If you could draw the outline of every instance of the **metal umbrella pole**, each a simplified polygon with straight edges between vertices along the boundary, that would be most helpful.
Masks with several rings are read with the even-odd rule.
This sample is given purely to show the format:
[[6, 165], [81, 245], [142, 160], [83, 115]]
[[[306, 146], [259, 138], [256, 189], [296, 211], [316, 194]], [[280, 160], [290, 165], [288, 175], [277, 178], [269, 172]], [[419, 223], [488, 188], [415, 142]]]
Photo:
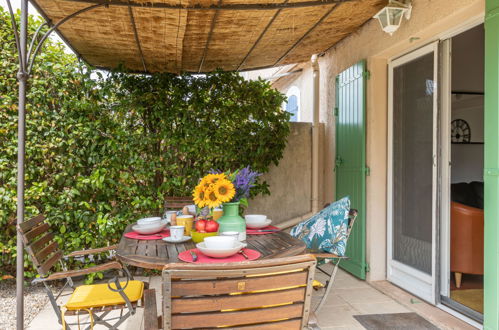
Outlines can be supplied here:
[[[19, 59], [19, 70], [17, 76], [19, 84], [18, 111], [18, 138], [17, 191], [17, 224], [24, 222], [24, 216], [25, 168], [25, 144], [26, 112], [26, 92], [28, 76], [27, 69], [27, 39], [28, 17], [28, 0], [21, 0], [21, 8], [20, 31], [18, 32], [10, 2], [11, 1], [7, 1], [11, 15], [13, 28], [14, 30]], [[17, 304], [16, 315], [16, 325], [18, 330], [24, 329], [24, 255], [22, 237], [17, 232], [17, 252], [16, 283], [16, 300]]]
[[[56, 24], [43, 23], [34, 34], [33, 39], [28, 50], [27, 46], [28, 30], [28, 0], [21, 0], [21, 7], [20, 28], [18, 29], [11, 3], [7, 0], [7, 4], [11, 18], [11, 22], [18, 52], [19, 70], [17, 74], [17, 78], [19, 83], [18, 106], [18, 137], [17, 190], [17, 225], [21, 224], [24, 220], [25, 210], [25, 149], [26, 127], [26, 96], [28, 79], [34, 64], [36, 57], [44, 43], [51, 33], [55, 31], [58, 27], [74, 17], [91, 10], [104, 6], [106, 4], [95, 4], [80, 10], [62, 19]], [[16, 294], [16, 301], [17, 305], [16, 314], [16, 324], [17, 330], [24, 330], [24, 250], [22, 238], [18, 231], [17, 236]], [[50, 26], [49, 30], [42, 35], [42, 28], [46, 25]], [[35, 43], [41, 34], [41, 36], [35, 49]]]

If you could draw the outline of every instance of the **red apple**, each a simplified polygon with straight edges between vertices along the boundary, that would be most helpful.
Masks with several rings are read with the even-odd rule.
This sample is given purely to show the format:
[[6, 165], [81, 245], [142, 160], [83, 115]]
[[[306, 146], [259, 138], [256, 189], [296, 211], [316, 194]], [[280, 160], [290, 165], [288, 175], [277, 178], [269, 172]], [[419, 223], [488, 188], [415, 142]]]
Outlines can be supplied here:
[[206, 220], [206, 224], [205, 228], [206, 232], [214, 232], [218, 231], [219, 227], [219, 223], [213, 220], [208, 220], [207, 222]]
[[202, 233], [206, 232], [206, 227], [207, 221], [203, 219], [201, 219], [196, 221], [195, 226], [196, 231]]

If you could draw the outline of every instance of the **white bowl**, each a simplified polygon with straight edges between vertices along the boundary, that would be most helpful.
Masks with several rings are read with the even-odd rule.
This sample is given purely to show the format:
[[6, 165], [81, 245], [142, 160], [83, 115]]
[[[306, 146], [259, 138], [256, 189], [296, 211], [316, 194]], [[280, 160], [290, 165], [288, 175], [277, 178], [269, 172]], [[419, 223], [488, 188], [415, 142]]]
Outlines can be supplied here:
[[161, 218], [159, 217], [149, 217], [145, 218], [142, 218], [137, 221], [137, 224], [140, 225], [147, 225], [158, 224], [161, 222]]
[[267, 216], [266, 215], [250, 214], [249, 215], [245, 215], [245, 219], [247, 224], [258, 225], [262, 224], [267, 220]]
[[257, 224], [255, 224], [251, 223], [251, 224], [247, 222], [246, 225], [247, 228], [256, 229], [264, 228], [265, 227], [269, 226], [272, 222], [272, 220], [270, 219], [266, 219], [265, 222]]
[[208, 248], [205, 243], [207, 242], [202, 242], [197, 244], [196, 245], [196, 246], [200, 252], [209, 257], [218, 258], [225, 258], [233, 255], [239, 252], [245, 246], [244, 244], [240, 242], [236, 242], [236, 245], [231, 248], [217, 249]]
[[204, 238], [204, 243], [206, 244], [206, 248], [213, 249], [230, 249], [236, 246], [236, 241], [235, 237], [229, 236], [210, 236]]
[[163, 230], [166, 226], [166, 221], [163, 221], [158, 224], [146, 225], [134, 225], [132, 226], [132, 230], [140, 234], [146, 235], [151, 234], [157, 233]]

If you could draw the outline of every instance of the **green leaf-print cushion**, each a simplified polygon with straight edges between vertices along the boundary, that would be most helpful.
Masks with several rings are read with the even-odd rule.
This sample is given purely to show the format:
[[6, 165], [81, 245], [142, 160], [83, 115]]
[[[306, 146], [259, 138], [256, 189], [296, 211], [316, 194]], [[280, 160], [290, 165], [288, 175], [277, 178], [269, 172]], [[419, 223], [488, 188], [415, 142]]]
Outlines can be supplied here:
[[341, 256], [345, 255], [349, 216], [350, 204], [349, 196], [333, 203], [316, 214], [309, 219], [300, 223], [291, 229], [291, 235], [303, 241], [310, 250], [331, 253]]

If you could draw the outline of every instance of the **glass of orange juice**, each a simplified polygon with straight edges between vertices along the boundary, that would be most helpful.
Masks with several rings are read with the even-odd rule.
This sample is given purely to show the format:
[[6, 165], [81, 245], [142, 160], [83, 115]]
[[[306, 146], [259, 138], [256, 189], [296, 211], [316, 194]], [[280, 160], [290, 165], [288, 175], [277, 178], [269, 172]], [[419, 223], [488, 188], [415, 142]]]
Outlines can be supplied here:
[[223, 214], [223, 210], [220, 208], [215, 208], [213, 211], [213, 218], [215, 221], [219, 219]]

